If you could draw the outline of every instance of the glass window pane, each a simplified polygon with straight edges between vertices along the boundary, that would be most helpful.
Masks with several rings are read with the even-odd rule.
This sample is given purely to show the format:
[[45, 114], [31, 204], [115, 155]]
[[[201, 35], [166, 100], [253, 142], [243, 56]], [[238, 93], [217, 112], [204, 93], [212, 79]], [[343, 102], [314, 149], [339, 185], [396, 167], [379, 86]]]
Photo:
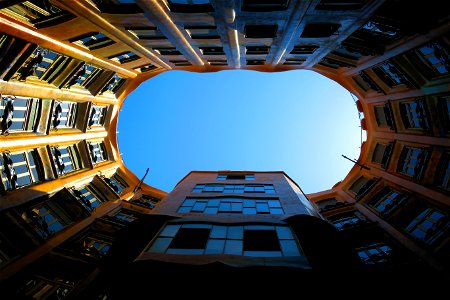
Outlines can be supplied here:
[[280, 240], [280, 243], [282, 251], [284, 256], [299, 256], [301, 255], [296, 242], [293, 240]]
[[242, 240], [226, 240], [224, 253], [227, 254], [242, 255], [242, 252], [243, 244]]
[[230, 226], [229, 228], [228, 226], [228, 231], [227, 238], [230, 239], [243, 239], [243, 226]]
[[187, 199], [183, 202], [183, 206], [193, 206], [195, 203], [195, 199]]
[[243, 214], [247, 214], [251, 215], [253, 214], [257, 214], [256, 209], [257, 208], [243, 208]]
[[292, 239], [294, 238], [292, 234], [292, 232], [290, 228], [286, 227], [277, 226], [276, 228], [277, 236], [278, 234], [278, 239]]
[[157, 238], [152, 245], [148, 251], [150, 252], [159, 253], [165, 253], [165, 252], [169, 246], [172, 241], [172, 238]]
[[279, 201], [277, 200], [268, 200], [268, 203], [269, 207], [274, 208], [281, 207], [281, 205]]
[[223, 253], [224, 250], [225, 240], [223, 240], [217, 239], [219, 240], [214, 239], [210, 239], [209, 241], [208, 239], [208, 243], [206, 247], [205, 254], [219, 254]]
[[226, 238], [227, 232], [227, 227], [225, 226], [213, 226], [210, 234], [210, 238]]
[[178, 213], [189, 213], [191, 211], [191, 207], [180, 207], [178, 211]]
[[166, 226], [160, 234], [160, 236], [174, 237], [177, 233], [181, 225], [166, 225]]
[[217, 214], [218, 212], [218, 208], [216, 207], [207, 207], [204, 211], [205, 214]]

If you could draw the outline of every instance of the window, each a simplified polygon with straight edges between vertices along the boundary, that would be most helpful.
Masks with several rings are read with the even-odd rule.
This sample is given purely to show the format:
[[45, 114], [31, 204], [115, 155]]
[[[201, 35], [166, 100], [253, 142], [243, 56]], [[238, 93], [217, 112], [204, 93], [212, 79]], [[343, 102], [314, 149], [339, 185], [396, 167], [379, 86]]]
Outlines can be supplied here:
[[382, 92], [381, 88], [376, 84], [372, 78], [365, 73], [364, 72], [360, 72], [359, 75], [352, 78], [357, 84], [358, 86], [366, 92], [370, 91], [371, 90], [378, 92]]
[[435, 177], [435, 181], [438, 187], [442, 188], [448, 191], [450, 191], [450, 152], [446, 152], [444, 153], [443, 153], [437, 166], [436, 176]]
[[26, 98], [6, 95], [2, 95], [0, 105], [1, 127], [1, 134], [6, 134], [12, 132], [34, 131], [38, 125], [40, 114], [40, 99]]
[[14, 78], [23, 81], [30, 76], [35, 76], [39, 79], [49, 81], [54, 78], [57, 74], [55, 73], [61, 72], [64, 65], [68, 63], [69, 58], [67, 57], [49, 50], [38, 47], [19, 69]]
[[372, 156], [372, 162], [375, 163], [380, 164], [382, 168], [386, 168], [388, 164], [393, 145], [392, 143], [385, 144], [377, 143], [375, 147], [374, 152]]
[[130, 202], [148, 208], [153, 209], [160, 200], [160, 199], [157, 198], [149, 195], [142, 195], [141, 198], [133, 200], [130, 200]]
[[392, 88], [402, 84], [404, 84], [408, 86], [412, 86], [412, 84], [402, 72], [390, 62], [386, 61], [373, 68], [373, 70], [381, 80], [385, 82], [388, 86]]
[[246, 54], [249, 55], [262, 55], [269, 54], [270, 48], [270, 46], [246, 46]]
[[94, 66], [84, 63], [74, 73], [63, 86], [65, 88], [69, 88], [75, 85], [82, 87], [86, 87], [90, 84], [89, 83], [91, 76], [95, 76], [100, 70], [100, 69], [94, 67]]
[[127, 52], [124, 52], [107, 57], [107, 58], [119, 63], [122, 64], [134, 61], [140, 59], [140, 57], [134, 53], [130, 51], [125, 51]]
[[289, 2], [289, 0], [243, 0], [242, 8], [241, 9], [242, 11], [257, 12], [266, 12], [275, 11], [286, 10], [288, 6]]
[[87, 142], [89, 149], [89, 151], [93, 165], [95, 165], [108, 159], [108, 156], [104, 142]]
[[255, 180], [255, 178], [254, 174], [219, 174], [216, 179], [217, 180]]
[[448, 215], [436, 209], [432, 208], [426, 208], [417, 215], [406, 227], [406, 231], [418, 240], [430, 245], [434, 243], [442, 236], [447, 232], [450, 227], [450, 219]]
[[245, 28], [245, 38], [275, 38], [278, 29], [278, 25], [246, 25]]
[[147, 252], [173, 254], [197, 255], [204, 254], [226, 254], [246, 256], [264, 257], [301, 256], [302, 252], [290, 228], [285, 226], [255, 225], [231, 226], [189, 223], [185, 224], [172, 224], [168, 223], [162, 230], [158, 236], [152, 243]]
[[177, 234], [172, 241], [169, 247], [175, 249], [205, 249], [210, 233], [210, 228], [180, 228], [177, 233]]
[[445, 48], [443, 44], [438, 41], [434, 41], [423, 46], [419, 48], [416, 52], [423, 61], [429, 68], [429, 69], [433, 71], [434, 75], [445, 75], [449, 73], [450, 67], [449, 51]]
[[126, 27], [125, 29], [139, 39], [144, 40], [153, 40], [166, 39], [166, 38], [162, 32], [156, 27]]
[[257, 59], [253, 59], [251, 60], [247, 60], [246, 64], [249, 65], [263, 65], [265, 64], [265, 60]]
[[222, 47], [199, 47], [203, 55], [225, 55], [225, 54]]
[[426, 112], [426, 108], [424, 98], [420, 98], [413, 101], [400, 102], [399, 106], [403, 124], [404, 124], [405, 128], [410, 128], [414, 129], [417, 128], [426, 130], [429, 129], [428, 115]]
[[110, 250], [111, 244], [110, 242], [104, 240], [97, 237], [91, 236], [87, 236], [80, 242], [82, 247], [81, 249], [81, 253], [86, 256], [91, 257], [98, 259], [100, 259], [104, 257], [108, 252]]
[[343, 230], [352, 228], [364, 223], [365, 223], [365, 219], [359, 212], [355, 211], [351, 212], [341, 214], [334, 216], [328, 218], [338, 230]]
[[337, 200], [336, 198], [327, 198], [329, 199], [324, 199], [316, 202], [315, 204], [318, 206], [321, 211], [329, 209], [331, 209], [343, 206], [346, 203]]
[[209, 0], [168, 0], [169, 7], [172, 12], [181, 13], [203, 13], [210, 12], [214, 11], [212, 5], [211, 5]]
[[172, 63], [176, 66], [191, 66], [192, 64], [187, 60], [171, 60], [168, 62]]
[[143, 73], [153, 70], [157, 69], [157, 67], [152, 64], [147, 64], [147, 65], [139, 67], [140, 68], [138, 68], [134, 70], [138, 70], [142, 73]]
[[117, 173], [112, 176], [108, 178], [109, 177], [103, 177], [103, 180], [114, 190], [116, 194], [120, 195], [123, 189], [128, 187], [129, 186], [124, 179], [122, 179]]
[[178, 210], [179, 213], [192, 213], [215, 214], [223, 214], [221, 213], [232, 214], [283, 214], [284, 212], [279, 200], [276, 198], [267, 199], [249, 198], [222, 198], [186, 198]]
[[63, 299], [70, 296], [72, 291], [75, 287], [76, 282], [55, 275], [45, 276], [45, 277], [40, 274], [32, 277], [28, 277], [23, 284], [17, 291], [19, 298], [26, 299]]
[[360, 198], [374, 185], [375, 181], [374, 179], [369, 179], [363, 176], [361, 176], [353, 183], [349, 189], [352, 192], [356, 194], [356, 199]]
[[38, 182], [42, 180], [39, 156], [36, 150], [28, 150], [26, 151], [15, 152], [9, 153], [5, 152], [0, 154], [0, 172], [4, 190], [12, 190]]
[[45, 204], [41, 204], [25, 211], [20, 215], [27, 223], [31, 225], [34, 229], [42, 238], [46, 239], [50, 237], [50, 236], [64, 228], [67, 224], [56, 212], [51, 209], [49, 205]]
[[450, 132], [450, 96], [442, 96], [444, 97], [439, 97], [437, 105], [439, 114], [439, 117], [442, 123], [442, 130], [445, 131]]
[[319, 48], [319, 46], [315, 45], [297, 45], [291, 50], [290, 54], [296, 55], [300, 55], [311, 54]]
[[275, 194], [275, 191], [273, 185], [253, 184], [242, 184], [238, 185], [222, 184], [199, 184], [194, 187], [192, 193], [210, 192], [231, 193], [258, 193]]
[[185, 29], [192, 39], [219, 39], [220, 37], [217, 31], [217, 30], [216, 26], [184, 26]]
[[286, 65], [299, 65], [303, 64], [306, 60], [306, 58], [297, 57], [295, 58], [287, 58], [284, 62], [283, 64]]
[[52, 119], [51, 124], [54, 129], [59, 128], [71, 128], [75, 127], [77, 110], [77, 103], [73, 102], [65, 101], [60, 101], [54, 100], [52, 114]]
[[111, 39], [103, 34], [103, 33], [94, 32], [90, 32], [74, 38], [68, 40], [71, 42], [85, 47], [92, 51], [98, 49], [103, 48], [116, 43], [116, 42]]
[[409, 147], [405, 146], [402, 151], [398, 162], [397, 171], [407, 176], [417, 180], [421, 178], [425, 165], [426, 161], [429, 156], [429, 149]]
[[60, 176], [73, 172], [82, 168], [82, 165], [79, 154], [76, 144], [65, 146], [50, 146], [51, 153], [57, 173]]
[[388, 127], [394, 130], [394, 126], [393, 119], [389, 103], [385, 103], [387, 104], [374, 106], [374, 110], [375, 116], [377, 123], [378, 126], [383, 127]]
[[104, 124], [107, 110], [107, 106], [98, 106], [94, 105], [91, 107], [91, 111], [89, 117], [88, 123], [88, 127], [90, 128], [94, 126], [103, 126]]
[[371, 33], [376, 35], [380, 35], [386, 38], [391, 39], [397, 36], [398, 36], [399, 32], [398, 28], [393, 27], [387, 24], [382, 24], [381, 22], [372, 20], [365, 24], [362, 28], [363, 31], [367, 31]]
[[121, 223], [123, 223], [128, 224], [133, 222], [139, 218], [136, 215], [130, 211], [122, 209], [113, 216], [113, 218]]
[[316, 5], [315, 10], [326, 10], [337, 11], [350, 10], [354, 10], [361, 9], [367, 0], [343, 0], [345, 1], [339, 0], [322, 0]]
[[365, 247], [356, 249], [358, 255], [364, 264], [369, 265], [375, 265], [388, 262], [390, 258], [392, 251], [391, 247], [383, 243], [377, 243]]
[[334, 34], [339, 29], [341, 25], [340, 24], [326, 23], [318, 23], [314, 24], [306, 24], [306, 25], [301, 35], [302, 38], [320, 38], [329, 37]]
[[107, 92], [116, 93], [123, 84], [125, 83], [126, 79], [122, 78], [116, 74], [107, 82], [107, 84], [101, 89], [100, 94], [102, 94], [105, 92]]
[[219, 66], [228, 65], [227, 60], [208, 60], [208, 63], [212, 66]]
[[75, 197], [87, 210], [91, 212], [92, 211], [102, 203], [103, 201], [100, 200], [100, 197], [95, 196], [95, 193], [99, 194], [98, 193], [95, 188], [92, 184], [87, 184], [89, 185], [83, 186], [75, 187], [70, 190]]
[[372, 207], [380, 214], [384, 217], [388, 216], [391, 214], [404, 203], [407, 198], [407, 196], [403, 194], [388, 187], [385, 187], [379, 192], [371, 199], [366, 203]]
[[156, 51], [161, 55], [181, 55], [181, 52], [179, 51], [174, 47], [160, 47], [156, 48], [156, 47], [152, 49]]
[[[76, 17], [73, 14], [61, 9], [53, 4], [48, 0], [28, 0], [18, 4], [13, 5], [1, 10], [0, 11], [5, 13], [15, 18], [32, 24], [37, 28], [42, 28], [57, 25], [72, 19]], [[17, 0], [12, 2], [18, 2]]]

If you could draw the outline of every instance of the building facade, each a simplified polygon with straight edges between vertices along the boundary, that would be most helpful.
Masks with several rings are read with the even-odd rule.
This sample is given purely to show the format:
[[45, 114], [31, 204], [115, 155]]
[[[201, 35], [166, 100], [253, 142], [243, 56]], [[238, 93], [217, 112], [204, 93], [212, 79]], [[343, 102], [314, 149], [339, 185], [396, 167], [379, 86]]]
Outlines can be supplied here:
[[[320, 215], [337, 229], [339, 238], [344, 239], [358, 259], [371, 271], [418, 269], [417, 277], [426, 277], [430, 269], [448, 279], [449, 259], [450, 162], [449, 19], [448, 11], [441, 0], [413, 6], [407, 0], [280, 0], [268, 1], [246, 0], [80, 0], [9, 0], [0, 2], [0, 115], [1, 121], [0, 150], [0, 279], [3, 286], [15, 287], [15, 293], [26, 295], [52, 295], [76, 297], [82, 293], [102, 294], [102, 270], [110, 270], [105, 262], [111, 259], [122, 267], [135, 259], [153, 261], [158, 252], [140, 253], [170, 217], [192, 214], [204, 218], [197, 209], [213, 199], [182, 202], [185, 191], [177, 198], [177, 188], [171, 194], [172, 201], [164, 201], [167, 193], [144, 184], [125, 167], [118, 151], [116, 131], [118, 114], [126, 96], [144, 81], [170, 69], [205, 72], [234, 69], [242, 69], [272, 72], [302, 69], [313, 70], [339, 83], [354, 95], [361, 120], [361, 127], [368, 132], [358, 162], [344, 179], [328, 190], [306, 195], [319, 209]], [[243, 209], [240, 217], [233, 213], [228, 222], [233, 225], [238, 219], [283, 222], [278, 214], [246, 215]], [[309, 205], [303, 205], [304, 212], [283, 209], [283, 214], [314, 215]], [[241, 202], [220, 202], [219, 206], [239, 206]], [[125, 241], [136, 244], [132, 249], [120, 246]], [[205, 210], [214, 211], [218, 207], [205, 205]], [[202, 183], [216, 184], [210, 177]], [[61, 266], [49, 271], [47, 265]], [[217, 220], [228, 218], [218, 213]], [[326, 261], [326, 254], [317, 261]], [[309, 264], [315, 259], [306, 257]]]

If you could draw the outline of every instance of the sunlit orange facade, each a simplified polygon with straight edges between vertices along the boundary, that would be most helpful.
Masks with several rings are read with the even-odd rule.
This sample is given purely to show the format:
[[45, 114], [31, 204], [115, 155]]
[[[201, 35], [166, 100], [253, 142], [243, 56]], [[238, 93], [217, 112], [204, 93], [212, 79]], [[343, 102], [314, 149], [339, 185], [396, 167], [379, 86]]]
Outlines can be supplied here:
[[[336, 227], [330, 236], [343, 240], [358, 261], [356, 270], [398, 272], [412, 270], [445, 278], [449, 277], [450, 183], [450, 66], [449, 15], [444, 2], [434, 0], [412, 8], [409, 1], [274, 0], [270, 1], [246, 0], [140, 0], [132, 1], [110, 0], [8, 0], [0, 2], [0, 177], [0, 285], [16, 296], [43, 297], [110, 297], [104, 275], [110, 271], [104, 262], [109, 260], [125, 265], [155, 259], [147, 250], [170, 218], [179, 217], [179, 209], [190, 195], [190, 188], [176, 197], [176, 188], [165, 201], [167, 193], [145, 184], [125, 167], [118, 150], [116, 131], [119, 111], [127, 95], [143, 82], [168, 70], [200, 72], [240, 69], [274, 72], [303, 69], [317, 72], [339, 83], [353, 94], [367, 138], [363, 144], [358, 162], [344, 179], [328, 190], [305, 195], [318, 223]], [[242, 172], [217, 172], [198, 180], [199, 173], [192, 173], [179, 184], [215, 184], [218, 176], [242, 176]], [[269, 185], [281, 179], [291, 181], [285, 173], [272, 172], [274, 178], [262, 178], [258, 172], [249, 172], [255, 176], [254, 184]], [[233, 217], [209, 217], [210, 222], [224, 222], [231, 226], [239, 219], [252, 220], [228, 211]], [[169, 245], [158, 261], [172, 262]], [[281, 197], [259, 201], [280, 201], [286, 215]], [[267, 215], [252, 221], [265, 223]], [[198, 203], [209, 203], [213, 197], [207, 197]], [[133, 246], [124, 251], [123, 242]], [[192, 264], [201, 258], [191, 256]], [[234, 203], [244, 205], [243, 198]], [[285, 218], [305, 214], [293, 213]], [[50, 271], [48, 265], [59, 266]], [[185, 217], [190, 220], [191, 209]]]

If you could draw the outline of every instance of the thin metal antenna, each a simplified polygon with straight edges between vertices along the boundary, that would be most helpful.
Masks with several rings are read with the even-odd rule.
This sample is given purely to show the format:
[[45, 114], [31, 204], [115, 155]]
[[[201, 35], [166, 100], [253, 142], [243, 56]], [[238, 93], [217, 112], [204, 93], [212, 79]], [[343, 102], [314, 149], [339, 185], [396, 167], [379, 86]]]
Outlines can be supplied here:
[[145, 173], [141, 180], [138, 183], [135, 187], [133, 191], [135, 193], [139, 188], [140, 190], [140, 187], [143, 182], [143, 181], [147, 175], [149, 171], [149, 168], [147, 168]]
[[362, 164], [361, 164], [355, 160], [351, 159], [344, 155], [341, 156], [353, 162], [361, 167], [362, 170], [363, 168], [369, 170], [370, 170], [370, 168]]

